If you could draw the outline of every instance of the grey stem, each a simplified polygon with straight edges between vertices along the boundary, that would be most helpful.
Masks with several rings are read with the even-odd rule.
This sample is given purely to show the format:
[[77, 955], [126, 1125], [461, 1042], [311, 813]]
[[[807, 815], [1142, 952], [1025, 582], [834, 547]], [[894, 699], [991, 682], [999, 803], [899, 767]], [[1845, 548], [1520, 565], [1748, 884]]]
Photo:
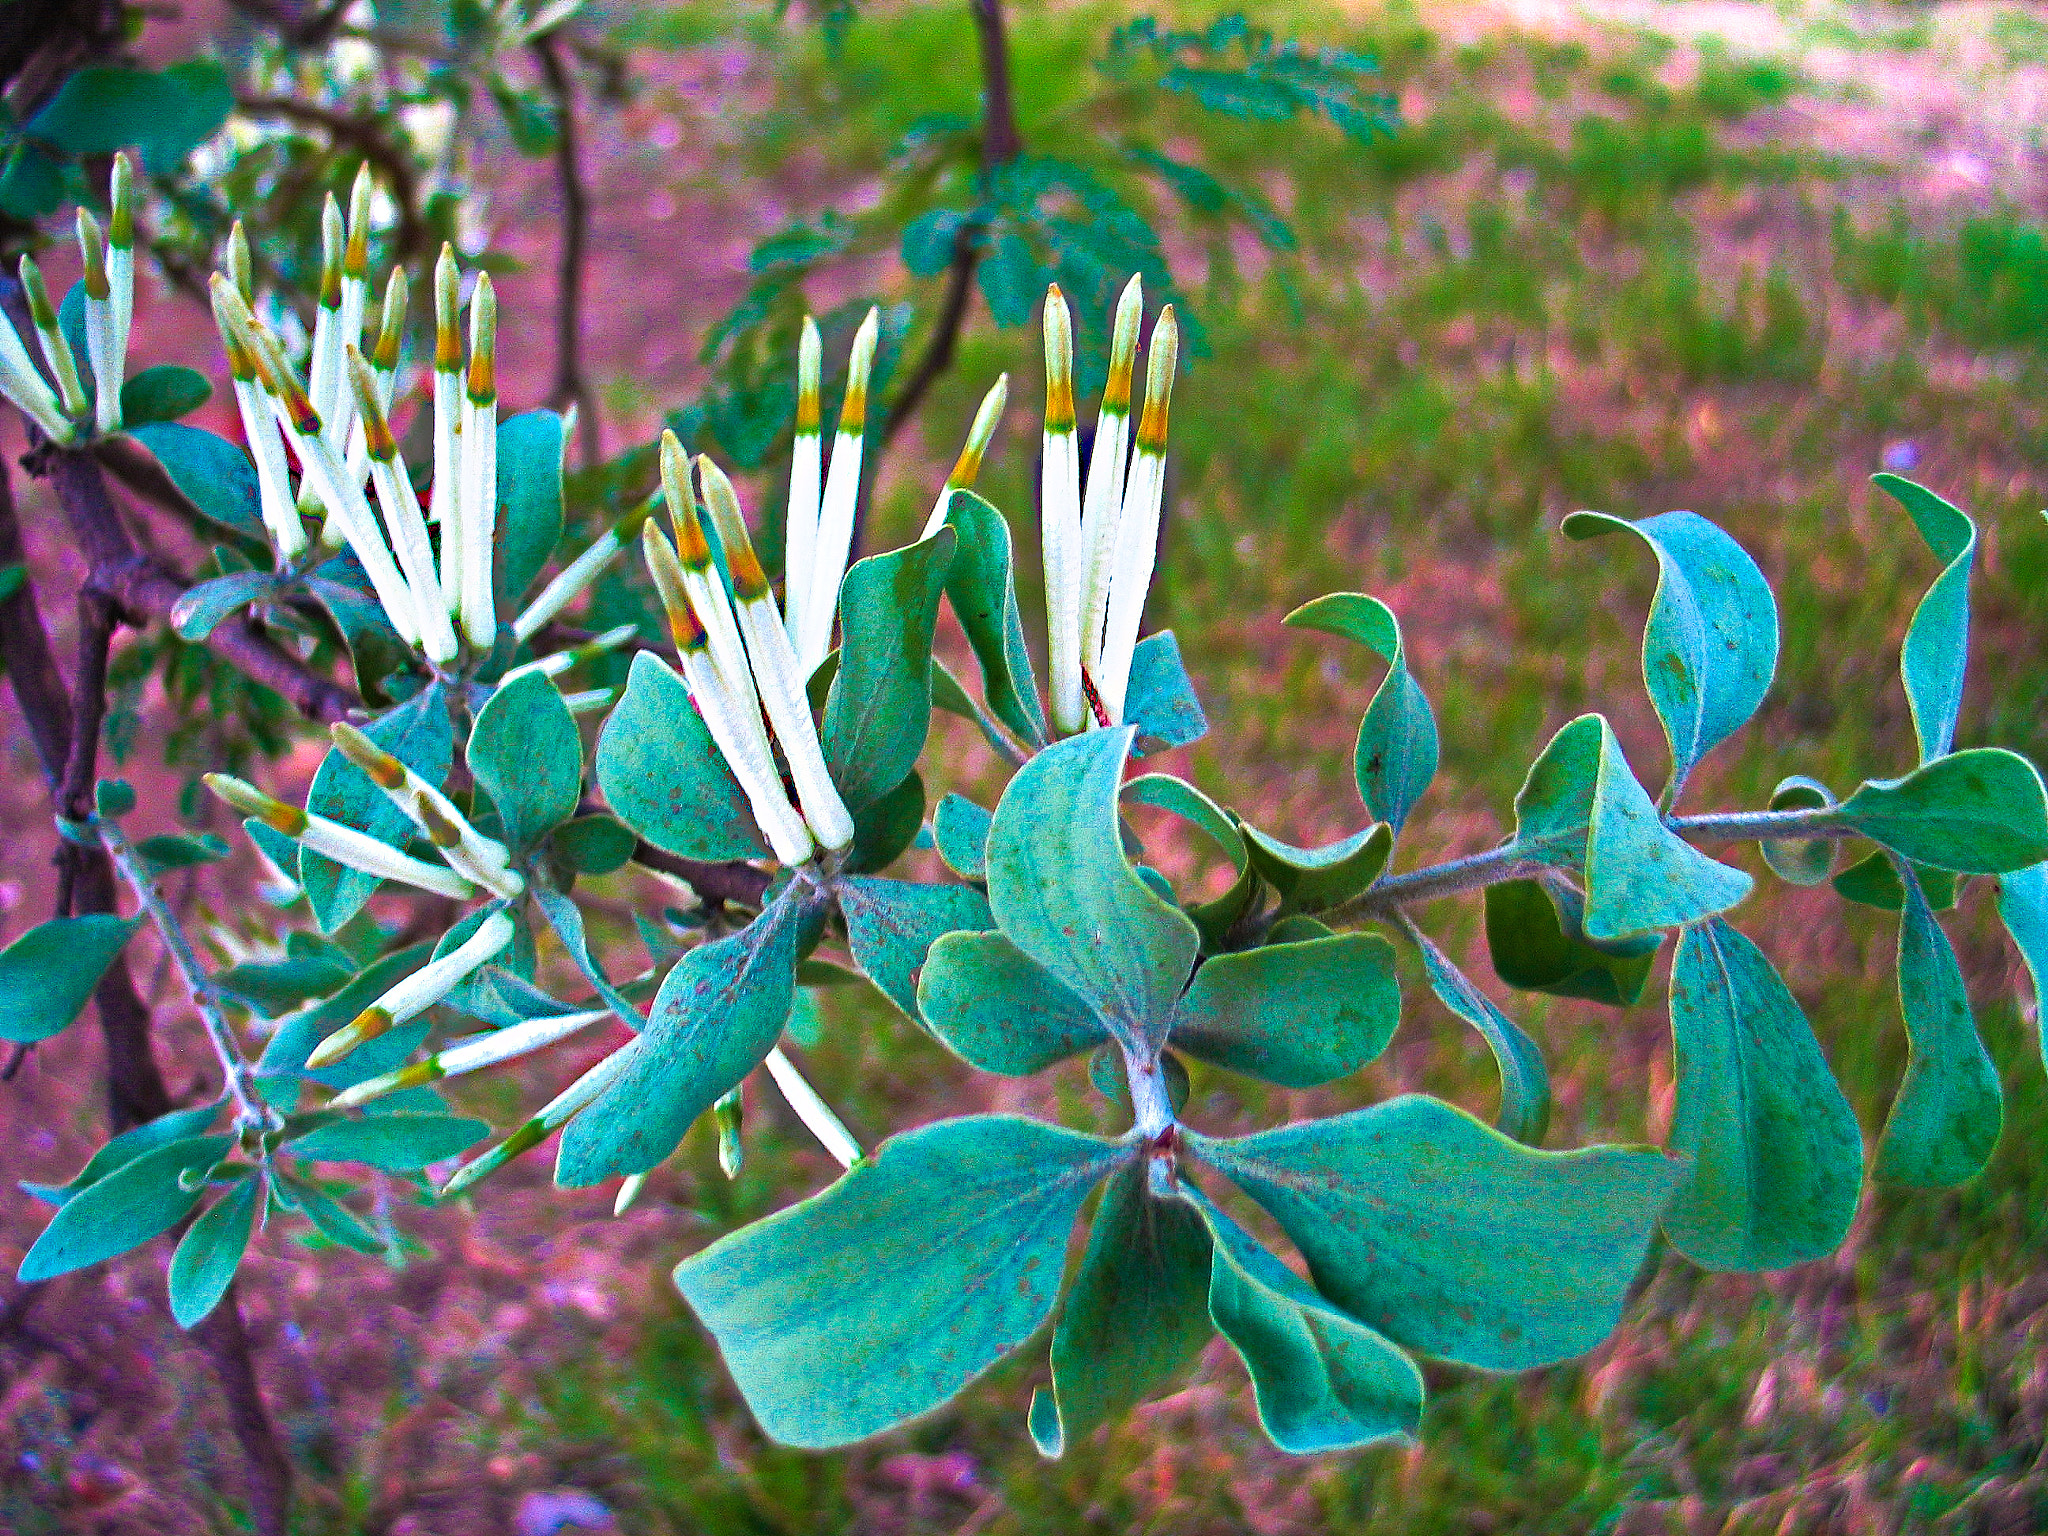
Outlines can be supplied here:
[[166, 949], [186, 983], [223, 1072], [227, 1089], [236, 1104], [237, 1124], [271, 1132], [283, 1124], [275, 1110], [263, 1100], [256, 1088], [253, 1067], [243, 1056], [218, 1001], [216, 990], [183, 928], [182, 922], [164, 901], [138, 853], [113, 820], [95, 817], [91, 826], [153, 922]]

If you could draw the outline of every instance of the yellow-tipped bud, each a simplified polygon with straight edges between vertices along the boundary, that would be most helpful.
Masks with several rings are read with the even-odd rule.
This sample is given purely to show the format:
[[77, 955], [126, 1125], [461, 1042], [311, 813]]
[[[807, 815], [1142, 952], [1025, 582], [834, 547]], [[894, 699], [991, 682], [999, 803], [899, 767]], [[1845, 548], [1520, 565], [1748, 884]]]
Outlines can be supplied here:
[[864, 431], [868, 388], [879, 331], [879, 310], [871, 307], [856, 334], [851, 349], [846, 393], [836, 431], [842, 435], [857, 435]]
[[1169, 404], [1178, 355], [1178, 329], [1173, 308], [1170, 304], [1163, 308], [1153, 330], [1148, 361], [1145, 399], [1136, 441], [1139, 452], [1164, 453], [1167, 437]]
[[397, 444], [378, 398], [375, 379], [358, 348], [351, 344], [347, 349], [346, 366], [353, 395], [360, 416], [364, 434], [364, 444], [371, 458], [386, 464], [397, 457]]
[[402, 762], [380, 748], [356, 727], [345, 722], [337, 722], [330, 727], [331, 739], [344, 758], [367, 774], [381, 789], [394, 790], [406, 783], [407, 771]]
[[979, 407], [968, 436], [947, 483], [949, 488], [970, 488], [977, 478], [982, 461], [999, 423], [1007, 402], [1007, 373], [1001, 375], [985, 396]]
[[1073, 340], [1071, 312], [1057, 284], [1049, 287], [1045, 303], [1043, 320], [1046, 380], [1045, 430], [1049, 433], [1070, 433], [1074, 431], [1076, 418], [1073, 390]]
[[461, 828], [425, 793], [415, 794], [415, 808], [431, 842], [438, 848], [444, 850], [458, 847], [463, 840]]
[[245, 306], [254, 305], [254, 278], [252, 257], [245, 229], [241, 220], [237, 219], [232, 226], [227, 245], [226, 268], [235, 290]]
[[494, 365], [497, 308], [491, 278], [487, 272], [479, 274], [471, 299], [470, 357], [466, 391], [471, 401], [479, 405], [495, 403], [497, 392]]
[[813, 318], [806, 314], [800, 334], [798, 368], [798, 396], [794, 430], [799, 434], [815, 434], [821, 431], [821, 410], [820, 401], [822, 366], [822, 347], [820, 334]]
[[443, 372], [460, 371], [463, 359], [459, 320], [460, 270], [451, 244], [444, 243], [435, 267], [434, 282], [436, 333], [435, 368]]
[[82, 207], [77, 210], [76, 223], [77, 235], [84, 266], [83, 279], [86, 294], [91, 299], [105, 301], [111, 297], [111, 287], [106, 264], [106, 244], [100, 224], [88, 209]]
[[208, 773], [202, 777], [207, 788], [241, 815], [258, 821], [287, 837], [299, 838], [308, 827], [308, 817], [304, 811], [279, 801], [241, 779], [223, 773]]
[[347, 1025], [324, 1038], [308, 1056], [306, 1068], [316, 1070], [327, 1066], [344, 1058], [358, 1047], [387, 1033], [393, 1026], [392, 1014], [380, 1007], [373, 1006], [364, 1010]]
[[389, 277], [382, 304], [379, 327], [372, 358], [377, 369], [388, 374], [394, 372], [398, 367], [409, 298], [409, 281], [403, 268], [394, 268]]
[[677, 553], [683, 564], [693, 571], [705, 571], [711, 564], [711, 549], [703, 529], [690, 479], [690, 459], [673, 432], [665, 430], [660, 441], [659, 455], [663, 490], [676, 531]]
[[1142, 276], [1134, 274], [1123, 289], [1115, 311], [1108, 377], [1101, 408], [1105, 414], [1128, 414], [1136, 353], [1143, 312]]
[[330, 192], [322, 207], [322, 241], [323, 253], [322, 272], [318, 300], [321, 307], [338, 310], [341, 300], [341, 288], [346, 241], [346, 234], [341, 208]]
[[368, 239], [370, 219], [370, 203], [373, 186], [369, 166], [366, 161], [359, 169], [351, 188], [343, 264], [344, 274], [351, 278], [368, 280]]
[[114, 155], [110, 179], [110, 221], [108, 235], [110, 246], [122, 250], [132, 249], [134, 242], [134, 197], [132, 168], [126, 152], [118, 152]]
[[246, 324], [244, 335], [250, 346], [265, 387], [285, 404], [295, 431], [306, 437], [318, 436], [322, 429], [321, 418], [283, 353], [282, 346], [268, 327], [252, 318]]
[[64, 411], [73, 416], [81, 416], [90, 409], [73, 350], [61, 327], [59, 316], [51, 301], [41, 273], [31, 257], [24, 253], [19, 266], [20, 278], [41, 349], [58, 383], [58, 392]]
[[744, 602], [756, 601], [768, 595], [769, 587], [764, 571], [754, 551], [735, 490], [727, 476], [706, 456], [700, 455], [696, 461], [703, 486], [705, 502], [718, 529], [736, 594]]
[[674, 549], [657, 523], [650, 519], [641, 528], [643, 555], [668, 619], [672, 635], [679, 650], [687, 655], [706, 648], [707, 634], [689, 599], [685, 575]]

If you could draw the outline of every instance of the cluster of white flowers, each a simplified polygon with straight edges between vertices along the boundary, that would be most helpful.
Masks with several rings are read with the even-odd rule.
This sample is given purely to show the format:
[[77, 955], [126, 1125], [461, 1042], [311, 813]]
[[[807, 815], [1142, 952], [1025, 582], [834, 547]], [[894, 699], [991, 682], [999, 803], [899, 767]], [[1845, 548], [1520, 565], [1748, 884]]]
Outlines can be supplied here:
[[19, 270], [38, 344], [56, 387], [44, 379], [11, 321], [0, 316], [0, 393], [30, 417], [52, 442], [68, 448], [91, 436], [113, 433], [121, 428], [121, 397], [133, 310], [134, 274], [134, 195], [132, 169], [126, 154], [115, 154], [110, 178], [110, 224], [104, 232], [91, 211], [81, 207], [77, 214], [77, 236], [83, 264], [84, 333], [93, 394], [89, 401], [77, 357], [32, 256], [23, 255]]

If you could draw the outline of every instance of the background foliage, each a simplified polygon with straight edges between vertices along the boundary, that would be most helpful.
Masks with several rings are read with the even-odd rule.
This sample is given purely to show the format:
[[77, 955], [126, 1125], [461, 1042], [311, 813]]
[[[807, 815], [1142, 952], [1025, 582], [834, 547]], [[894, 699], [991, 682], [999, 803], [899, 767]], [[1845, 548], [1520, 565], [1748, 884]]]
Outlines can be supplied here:
[[[1342, 587], [1394, 600], [1441, 721], [1446, 762], [1423, 823], [1489, 842], [1516, 788], [1519, 749], [1587, 706], [1614, 707], [1630, 754], [1654, 761], [1655, 721], [1626, 711], [1648, 562], [1622, 581], [1555, 536], [1557, 517], [1581, 505], [1637, 516], [1688, 504], [1713, 515], [1755, 552], [1781, 593], [1788, 651], [1749, 750], [1704, 769], [1705, 789], [1759, 802], [1788, 758], [1830, 781], [1915, 756], [1890, 648], [1934, 568], [1865, 475], [1906, 467], [1978, 514], [1987, 542], [1976, 591], [1981, 670], [1958, 737], [2042, 755], [2048, 538], [2039, 519], [2041, 238], [1996, 128], [2000, 86], [2040, 68], [2026, 12], [1905, 11], [1889, 30], [1814, 8], [1732, 47], [1619, 25], [1532, 36], [1483, 18], [1290, 12], [1287, 32], [1377, 56], [1406, 123], [1391, 139], [1218, 113], [1147, 84], [1146, 133], [1284, 218], [1292, 247], [1275, 252], [1258, 218], [1160, 223], [1206, 336], [1176, 416], [1174, 516], [1154, 622], [1179, 628], [1220, 729], [1184, 769], [1307, 840], [1344, 831], [1352, 722], [1368, 697], [1363, 676], [1276, 622], [1302, 598]], [[1433, 1379], [1427, 1445], [1303, 1470], [1256, 1447], [1233, 1366], [1213, 1358], [1190, 1393], [1047, 1467], [1016, 1436], [1021, 1373], [889, 1445], [818, 1461], [760, 1447], [694, 1327], [658, 1289], [607, 1302], [576, 1287], [773, 1207], [810, 1154], [769, 1143], [730, 1187], [698, 1144], [638, 1227], [563, 1226], [552, 1199], [459, 1234], [547, 1266], [553, 1287], [468, 1291], [439, 1258], [384, 1281], [344, 1254], [328, 1282], [391, 1309], [407, 1348], [374, 1364], [376, 1391], [342, 1391], [347, 1334], [316, 1304], [257, 1314], [265, 1358], [319, 1362], [278, 1389], [320, 1499], [308, 1528], [384, 1528], [417, 1512], [503, 1510], [559, 1481], [591, 1487], [640, 1528], [1019, 1529], [1468, 1529], [1478, 1509], [1499, 1529], [2024, 1529], [2041, 1519], [2040, 1078], [1984, 892], [1952, 919], [2007, 1092], [2008, 1134], [1989, 1174], [1950, 1197], [1875, 1192], [1849, 1248], [1833, 1263], [1759, 1281], [1660, 1268], [1620, 1337], [1587, 1361], [1518, 1380]], [[827, 227], [929, 113], [971, 111], [967, 19], [950, 7], [865, 9], [828, 40], [783, 18], [685, 7], [640, 15], [619, 39], [655, 78], [631, 109], [680, 126], [659, 184], [692, 201], [747, 167], [770, 198]], [[1787, 973], [1847, 978], [1804, 1004], [1869, 1133], [1900, 1072], [1887, 918], [1778, 892], [1767, 944]], [[1555, 1003], [1518, 1014], [1551, 1048], [1560, 1143], [1661, 1133], [1670, 1072], [1662, 1018]], [[1097, 68], [1123, 15], [1079, 9], [1015, 20], [1017, 115], [1025, 142], [1087, 160], [1130, 129], [1124, 77]], [[93, 1490], [93, 1457], [142, 1466], [141, 1434], [87, 1374], [16, 1377], [23, 1448], [5, 1495], [24, 1530]], [[965, 1109], [990, 1090], [874, 1007], [820, 1038], [817, 1075], [869, 1131], [896, 1123], [940, 1081]], [[1204, 1124], [1250, 1126], [1420, 1088], [1483, 1103], [1492, 1064], [1457, 1032], [1413, 1027], [1362, 1081], [1260, 1103], [1196, 1076]], [[715, 412], [772, 369], [772, 319], [694, 372], [591, 363], [614, 446], [673, 409], [735, 455]], [[1029, 368], [1029, 339], [976, 323], [876, 502], [875, 538], [900, 542], [928, 505], [930, 473], [989, 374]], [[1872, 59], [1920, 77], [1981, 69], [1982, 91], [1935, 155], [1880, 120], [1912, 113], [1861, 79]], [[813, 255], [823, 301], [868, 291], [943, 296], [863, 210], [842, 247]], [[480, 1294], [524, 1311], [453, 1351], [434, 1338]], [[1020, 417], [988, 487], [1003, 506], [1029, 505]], [[85, 1052], [42, 1061], [8, 1091], [65, 1096]], [[665, 312], [693, 349], [723, 308], [668, 296]], [[627, 255], [596, 267], [591, 316], [646, 270]], [[229, 687], [170, 642], [155, 642], [186, 689]], [[476, 1108], [504, 1124], [531, 1095], [483, 1084]], [[447, 1220], [399, 1209], [398, 1226], [442, 1247]], [[1161, 824], [1155, 858], [1178, 876], [1197, 867]], [[1120, 170], [1126, 199], [1172, 191], [1171, 179]], [[581, 486], [587, 507], [631, 480], [626, 468]], [[146, 654], [118, 656], [140, 704]], [[1052, 1090], [1072, 1115], [1085, 1091], [1064, 1079]], [[787, 227], [747, 208], [762, 243]], [[977, 206], [950, 186], [929, 207]]]

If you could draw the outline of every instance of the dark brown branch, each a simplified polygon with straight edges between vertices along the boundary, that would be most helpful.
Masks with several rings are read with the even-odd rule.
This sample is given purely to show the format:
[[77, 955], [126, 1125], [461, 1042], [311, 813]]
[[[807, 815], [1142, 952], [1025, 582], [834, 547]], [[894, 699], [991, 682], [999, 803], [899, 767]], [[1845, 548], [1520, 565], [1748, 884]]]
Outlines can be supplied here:
[[[118, 435], [94, 443], [90, 450], [104, 468], [126, 491], [170, 514], [205, 544], [227, 543], [259, 565], [268, 564], [272, 558], [271, 546], [263, 538], [207, 517], [178, 487], [159, 461], [131, 437]], [[206, 291], [202, 285], [197, 291], [203, 297]]]
[[[890, 406], [870, 461], [870, 475], [904, 424], [910, 419], [934, 382], [950, 368], [969, 311], [974, 276], [981, 257], [985, 227], [969, 220], [957, 231], [941, 310], [925, 348]], [[984, 176], [1020, 156], [1024, 146], [1016, 118], [1002, 0], [969, 0], [976, 28], [983, 81], [981, 161]]]
[[407, 266], [426, 253], [430, 237], [418, 205], [418, 180], [413, 166], [404, 153], [389, 141], [375, 117], [355, 116], [297, 98], [256, 96], [237, 99], [237, 109], [245, 115], [279, 118], [324, 130], [336, 148], [352, 148], [380, 172], [398, 211], [398, 224], [394, 233], [393, 258], [396, 265]]
[[646, 868], [684, 880], [708, 904], [719, 902], [754, 908], [759, 908], [769, 881], [768, 874], [752, 865], [738, 861], [713, 863], [688, 859], [663, 851], [644, 841], [638, 841], [630, 860]]
[[581, 371], [580, 352], [582, 294], [589, 220], [589, 199], [581, 177], [574, 83], [561, 58], [553, 33], [535, 38], [530, 45], [556, 109], [556, 161], [562, 216], [558, 256], [555, 325], [555, 375], [550, 402], [558, 411], [573, 403], [578, 410], [581, 459], [586, 469], [601, 462], [600, 428], [594, 394]]
[[294, 1475], [263, 1400], [253, 1364], [253, 1352], [240, 1309], [237, 1284], [231, 1281], [226, 1294], [206, 1318], [191, 1330], [195, 1342], [206, 1355], [222, 1385], [230, 1423], [247, 1460], [251, 1518], [259, 1536], [286, 1536]]

